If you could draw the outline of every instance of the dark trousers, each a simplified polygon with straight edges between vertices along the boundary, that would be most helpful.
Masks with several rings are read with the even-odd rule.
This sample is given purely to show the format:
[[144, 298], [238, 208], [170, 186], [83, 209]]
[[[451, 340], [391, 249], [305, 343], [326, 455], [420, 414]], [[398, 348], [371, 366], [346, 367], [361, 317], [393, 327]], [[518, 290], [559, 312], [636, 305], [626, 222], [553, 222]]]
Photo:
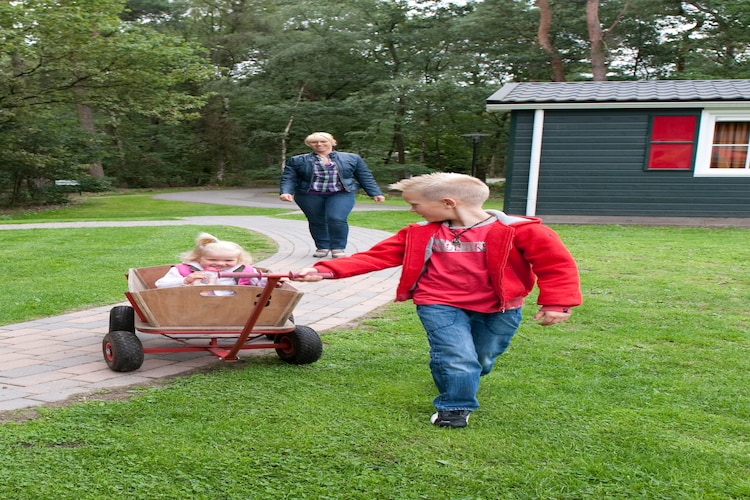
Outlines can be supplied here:
[[355, 204], [355, 194], [348, 192], [339, 192], [332, 194], [319, 194], [295, 193], [294, 200], [303, 212], [308, 220], [310, 233], [315, 243], [316, 249], [346, 249], [349, 228], [347, 220], [348, 216]]

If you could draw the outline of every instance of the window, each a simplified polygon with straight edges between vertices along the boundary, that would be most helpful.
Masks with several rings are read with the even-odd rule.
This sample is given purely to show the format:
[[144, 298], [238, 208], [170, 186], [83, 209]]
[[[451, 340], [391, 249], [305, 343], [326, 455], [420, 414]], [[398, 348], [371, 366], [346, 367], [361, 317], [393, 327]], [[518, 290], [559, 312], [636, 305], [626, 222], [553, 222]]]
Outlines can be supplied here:
[[714, 130], [714, 137], [712, 142], [711, 163], [709, 168], [731, 168], [748, 169], [748, 145], [750, 141], [750, 122], [716, 122]]
[[697, 120], [697, 116], [653, 116], [651, 124], [651, 134], [647, 170], [688, 170], [692, 169]]
[[700, 134], [696, 159], [695, 176], [734, 177], [750, 177], [750, 113], [733, 110], [717, 110], [713, 111], [705, 110], [701, 118]]

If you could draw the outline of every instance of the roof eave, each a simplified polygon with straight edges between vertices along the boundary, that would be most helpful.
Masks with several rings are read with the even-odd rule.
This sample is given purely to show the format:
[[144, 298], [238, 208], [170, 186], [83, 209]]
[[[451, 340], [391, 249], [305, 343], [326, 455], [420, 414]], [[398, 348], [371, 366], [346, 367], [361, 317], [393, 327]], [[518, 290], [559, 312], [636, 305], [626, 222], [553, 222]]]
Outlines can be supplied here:
[[486, 107], [487, 111], [501, 111], [551, 109], [591, 109], [595, 107], [610, 109], [662, 108], [702, 108], [721, 109], [743, 107], [750, 107], [750, 100], [735, 100], [733, 101], [644, 101], [610, 102], [595, 101], [583, 102], [569, 102], [565, 103], [553, 102], [502, 103], [487, 101]]

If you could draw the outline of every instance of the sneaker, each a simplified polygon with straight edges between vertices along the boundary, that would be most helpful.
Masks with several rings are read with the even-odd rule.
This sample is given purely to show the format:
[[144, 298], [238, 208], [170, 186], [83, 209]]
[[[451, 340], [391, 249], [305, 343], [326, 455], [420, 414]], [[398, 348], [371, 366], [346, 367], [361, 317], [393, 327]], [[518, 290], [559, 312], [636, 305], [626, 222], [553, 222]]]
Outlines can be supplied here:
[[435, 425], [442, 427], [461, 428], [467, 426], [471, 411], [469, 410], [449, 410], [445, 411], [439, 411], [432, 415], [430, 421]]
[[331, 256], [334, 258], [345, 257], [346, 255], [344, 250], [340, 249], [335, 249], [331, 251]]
[[327, 256], [330, 250], [326, 249], [316, 249], [316, 250], [313, 254], [314, 259], [315, 258], [322, 258]]

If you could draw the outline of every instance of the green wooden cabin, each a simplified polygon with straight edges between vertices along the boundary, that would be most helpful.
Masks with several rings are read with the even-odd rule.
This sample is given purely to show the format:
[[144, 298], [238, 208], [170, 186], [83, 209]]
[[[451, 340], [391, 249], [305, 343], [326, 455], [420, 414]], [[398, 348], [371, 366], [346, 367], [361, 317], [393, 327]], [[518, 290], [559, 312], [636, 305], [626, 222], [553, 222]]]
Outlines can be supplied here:
[[700, 217], [750, 217], [750, 80], [562, 82], [509, 83], [487, 99], [487, 109], [491, 112], [511, 112], [511, 127], [506, 174], [505, 211], [512, 214], [545, 215]]

